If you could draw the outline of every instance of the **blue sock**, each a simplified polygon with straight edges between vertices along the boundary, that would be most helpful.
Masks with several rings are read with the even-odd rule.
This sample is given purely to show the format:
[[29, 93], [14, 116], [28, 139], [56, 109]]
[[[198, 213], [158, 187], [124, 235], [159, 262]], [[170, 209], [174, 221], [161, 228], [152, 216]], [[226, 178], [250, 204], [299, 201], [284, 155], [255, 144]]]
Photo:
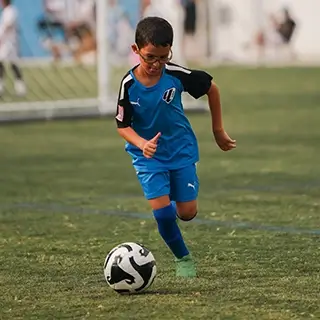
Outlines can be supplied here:
[[176, 213], [177, 216], [177, 208], [176, 201], [171, 201], [171, 205], [172, 205]]
[[174, 206], [171, 203], [169, 206], [153, 211], [154, 216], [157, 222], [159, 232], [162, 237], [175, 256], [179, 259], [189, 254], [189, 252], [185, 244], [183, 239], [178, 225], [176, 221], [176, 211]]
[[178, 214], [177, 210], [177, 206], [175, 201], [171, 201], [171, 205], [172, 205], [176, 213], [176, 217], [180, 219], [181, 220], [182, 220]]

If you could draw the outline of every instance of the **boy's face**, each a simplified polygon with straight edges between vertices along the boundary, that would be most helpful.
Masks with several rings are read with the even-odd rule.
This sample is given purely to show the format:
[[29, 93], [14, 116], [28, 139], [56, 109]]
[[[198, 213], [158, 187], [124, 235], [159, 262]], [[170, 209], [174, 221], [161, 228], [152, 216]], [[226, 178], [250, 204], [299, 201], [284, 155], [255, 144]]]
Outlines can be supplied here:
[[151, 44], [148, 44], [142, 48], [138, 48], [136, 44], [132, 46], [133, 51], [140, 56], [140, 64], [146, 73], [150, 76], [158, 76], [160, 75], [165, 64], [171, 60], [172, 56], [171, 46], [165, 46], [167, 47], [160, 46], [156, 47]]

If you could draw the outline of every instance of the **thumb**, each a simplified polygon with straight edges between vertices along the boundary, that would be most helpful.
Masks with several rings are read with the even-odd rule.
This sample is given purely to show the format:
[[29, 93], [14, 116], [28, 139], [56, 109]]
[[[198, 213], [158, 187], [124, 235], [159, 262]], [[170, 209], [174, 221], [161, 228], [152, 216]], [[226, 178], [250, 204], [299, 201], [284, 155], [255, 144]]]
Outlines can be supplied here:
[[151, 141], [155, 143], [157, 143], [157, 142], [159, 139], [161, 135], [160, 131], [159, 133], [158, 131], [157, 135], [150, 140]]

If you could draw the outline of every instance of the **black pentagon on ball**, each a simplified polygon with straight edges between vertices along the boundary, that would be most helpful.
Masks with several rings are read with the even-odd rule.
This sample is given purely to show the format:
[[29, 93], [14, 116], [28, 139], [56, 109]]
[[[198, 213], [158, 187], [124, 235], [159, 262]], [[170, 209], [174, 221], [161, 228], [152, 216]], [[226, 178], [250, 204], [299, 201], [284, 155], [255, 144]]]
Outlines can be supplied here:
[[110, 276], [108, 276], [106, 280], [107, 280], [110, 285], [112, 285], [119, 282], [124, 281], [129, 284], [133, 284], [135, 282], [135, 278], [131, 275], [123, 270], [118, 264], [116, 258], [113, 264], [112, 263], [111, 269]]
[[140, 274], [144, 282], [142, 286], [141, 287], [136, 289], [136, 291], [140, 291], [146, 287], [151, 277], [153, 269], [156, 264], [156, 261], [154, 260], [147, 263], [143, 265], [139, 265], [135, 262], [134, 257], [130, 257], [129, 260], [134, 269]]

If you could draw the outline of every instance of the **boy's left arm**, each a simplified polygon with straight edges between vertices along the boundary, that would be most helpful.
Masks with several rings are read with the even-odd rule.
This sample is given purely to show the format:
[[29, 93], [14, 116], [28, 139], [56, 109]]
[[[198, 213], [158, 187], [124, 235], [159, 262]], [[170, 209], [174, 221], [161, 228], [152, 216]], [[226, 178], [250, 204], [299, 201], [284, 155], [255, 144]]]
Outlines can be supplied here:
[[224, 129], [223, 124], [222, 116], [222, 112], [219, 89], [216, 84], [212, 82], [212, 83], [207, 93], [209, 106], [211, 112], [212, 124], [212, 131], [216, 141], [218, 145], [223, 151], [227, 151], [231, 150], [236, 147], [236, 140], [231, 139]]
[[197, 99], [207, 94], [212, 120], [212, 130], [216, 141], [218, 145], [222, 150], [227, 151], [232, 149], [236, 147], [236, 141], [230, 138], [224, 130], [223, 126], [221, 105], [220, 98], [220, 94], [219, 90], [217, 86], [212, 80], [212, 76], [204, 71], [200, 70], [195, 70], [187, 69], [178, 65], [172, 64], [174, 63], [169, 63], [167, 67], [167, 72], [169, 72], [178, 78], [181, 82], [183, 87], [183, 91], [188, 92], [193, 98]]

